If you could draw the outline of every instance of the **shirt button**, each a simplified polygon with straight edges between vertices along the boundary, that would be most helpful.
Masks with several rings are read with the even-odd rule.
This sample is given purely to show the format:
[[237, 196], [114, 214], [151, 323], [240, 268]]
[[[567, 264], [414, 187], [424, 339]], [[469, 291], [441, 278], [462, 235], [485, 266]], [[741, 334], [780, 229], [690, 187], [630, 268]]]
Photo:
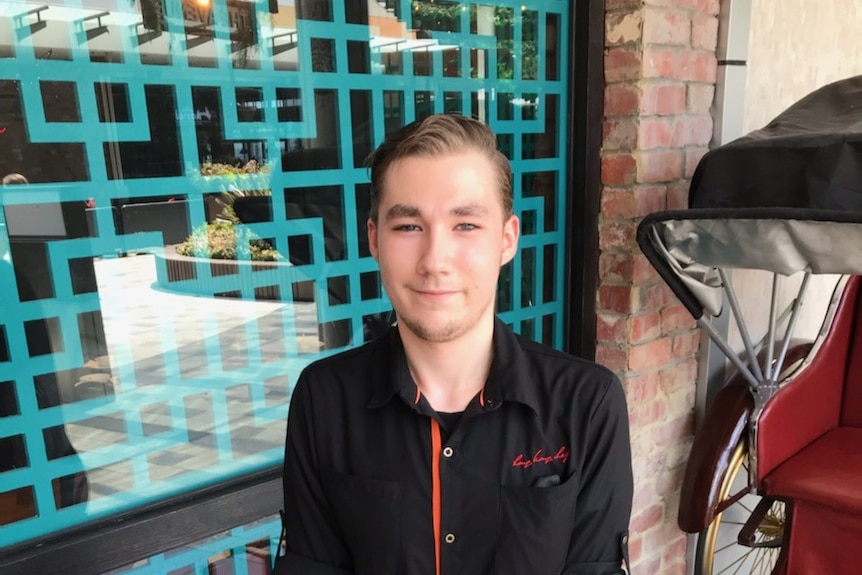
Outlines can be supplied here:
[[445, 541], [448, 545], [449, 544], [453, 543], [455, 540], [455, 535], [452, 533], [447, 533], [445, 537]]
[[451, 458], [454, 454], [454, 450], [450, 447], [448, 446], [444, 448], [442, 452], [443, 454], [446, 458]]

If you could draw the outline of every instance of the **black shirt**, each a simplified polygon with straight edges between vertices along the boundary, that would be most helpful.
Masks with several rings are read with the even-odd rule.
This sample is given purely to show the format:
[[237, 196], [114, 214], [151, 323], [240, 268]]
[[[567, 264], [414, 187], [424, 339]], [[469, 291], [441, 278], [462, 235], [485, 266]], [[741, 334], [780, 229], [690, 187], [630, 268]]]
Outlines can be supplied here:
[[281, 569], [300, 575], [479, 575], [593, 575], [618, 574], [625, 551], [633, 488], [627, 414], [624, 393], [618, 379], [607, 369], [519, 337], [497, 319], [494, 330], [492, 366], [484, 389], [470, 402], [451, 434], [440, 430], [445, 424], [422, 396], [410, 375], [397, 328], [365, 346], [310, 364], [299, 377], [291, 402], [286, 447], [284, 486], [287, 555]]

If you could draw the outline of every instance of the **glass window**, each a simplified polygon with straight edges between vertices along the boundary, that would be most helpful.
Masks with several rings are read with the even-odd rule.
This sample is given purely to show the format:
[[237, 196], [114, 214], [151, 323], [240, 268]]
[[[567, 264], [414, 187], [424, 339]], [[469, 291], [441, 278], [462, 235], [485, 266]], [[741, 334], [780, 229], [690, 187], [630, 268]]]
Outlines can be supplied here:
[[524, 219], [523, 253], [501, 273], [498, 310], [503, 320], [532, 337], [558, 347], [562, 344], [566, 205], [567, 43], [568, 2], [531, 0], [519, 3], [416, 0], [6, 0], [0, 3], [0, 264], [0, 496], [0, 542], [10, 545], [281, 463], [290, 391], [301, 369], [312, 360], [366, 342], [385, 331], [394, 318], [367, 245], [368, 175], [363, 161], [387, 133], [430, 113], [455, 112], [472, 115], [492, 125], [515, 170], [515, 209]]

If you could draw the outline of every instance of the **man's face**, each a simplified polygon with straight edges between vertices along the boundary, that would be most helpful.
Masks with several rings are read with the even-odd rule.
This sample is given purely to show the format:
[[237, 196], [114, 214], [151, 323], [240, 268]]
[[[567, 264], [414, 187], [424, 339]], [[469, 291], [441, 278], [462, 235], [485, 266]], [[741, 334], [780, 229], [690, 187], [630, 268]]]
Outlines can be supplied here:
[[434, 342], [453, 341], [480, 325], [492, 325], [496, 286], [501, 266], [510, 261], [516, 252], [519, 233], [518, 219], [514, 216], [504, 216], [497, 178], [490, 160], [476, 152], [462, 152], [433, 157], [409, 157], [393, 163], [387, 172], [378, 213], [378, 223], [368, 220], [368, 233], [371, 253], [380, 265], [383, 284], [396, 312], [400, 324], [422, 339]]

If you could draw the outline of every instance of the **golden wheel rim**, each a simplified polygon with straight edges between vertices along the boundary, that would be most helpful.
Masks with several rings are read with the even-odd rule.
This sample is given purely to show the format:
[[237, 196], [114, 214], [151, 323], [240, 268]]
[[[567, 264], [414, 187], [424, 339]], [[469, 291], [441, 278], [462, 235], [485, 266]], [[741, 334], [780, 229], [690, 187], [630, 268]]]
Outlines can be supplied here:
[[[772, 573], [780, 553], [785, 523], [785, 508], [782, 502], [774, 502], [755, 531], [755, 544], [772, 545], [765, 547], [752, 547], [740, 545], [737, 541], [738, 534], [760, 499], [754, 495], [747, 495], [715, 517], [699, 536], [696, 574], [701, 575], [768, 575]], [[747, 486], [747, 444], [742, 440], [733, 452], [728, 470], [720, 490], [720, 501], [724, 501]]]

